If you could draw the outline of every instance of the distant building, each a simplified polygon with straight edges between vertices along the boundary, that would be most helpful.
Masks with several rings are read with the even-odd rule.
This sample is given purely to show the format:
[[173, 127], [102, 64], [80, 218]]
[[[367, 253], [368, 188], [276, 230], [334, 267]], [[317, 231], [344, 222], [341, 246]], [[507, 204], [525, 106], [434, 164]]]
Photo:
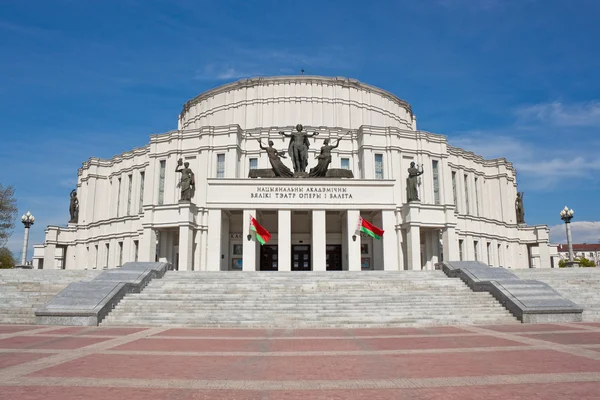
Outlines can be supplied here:
[[[150, 136], [150, 142], [108, 159], [91, 158], [78, 170], [77, 183], [78, 216], [66, 226], [47, 226], [44, 243], [34, 247], [34, 268], [58, 269], [113, 268], [130, 261], [166, 260], [180, 270], [206, 271], [305, 270], [431, 270], [441, 260], [476, 260], [498, 268], [549, 268], [557, 258], [556, 247], [549, 244], [549, 228], [545, 225], [528, 225], [517, 218], [517, 175], [514, 166], [504, 158], [486, 159], [469, 151], [451, 146], [443, 135], [418, 130], [411, 106], [390, 92], [350, 79], [301, 75], [245, 79], [212, 89], [187, 102], [179, 116], [177, 130]], [[283, 158], [278, 177], [263, 175], [274, 171], [264, 148], [270, 139], [277, 150], [292, 155], [289, 135], [296, 130], [296, 124], [304, 124], [304, 132], [319, 135], [293, 145], [296, 152], [305, 146], [309, 164], [302, 179], [291, 178], [292, 159]], [[341, 141], [331, 154], [330, 165], [337, 175], [315, 178], [306, 175], [315, 165], [325, 138], [336, 144]], [[195, 189], [191, 201], [181, 201], [179, 164], [186, 161], [195, 175]], [[273, 235], [267, 244], [259, 246], [248, 230], [252, 216]], [[361, 217], [385, 231], [380, 240], [355, 232]], [[414, 162], [423, 174], [410, 180], [411, 200], [407, 190], [408, 170]]]
[[[590, 260], [594, 261], [597, 267], [600, 267], [600, 244], [585, 244], [573, 244], [573, 253], [574, 258], [583, 257]], [[569, 259], [568, 250], [568, 244], [559, 244], [558, 249], [559, 259]]]

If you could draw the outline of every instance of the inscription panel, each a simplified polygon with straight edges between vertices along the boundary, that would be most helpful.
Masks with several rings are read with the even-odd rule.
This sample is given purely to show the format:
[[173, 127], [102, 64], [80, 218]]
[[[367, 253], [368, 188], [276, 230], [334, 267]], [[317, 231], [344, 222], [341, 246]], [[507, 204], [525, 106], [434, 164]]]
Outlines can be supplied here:
[[265, 183], [254, 180], [250, 182], [239, 180], [232, 181], [218, 180], [208, 180], [207, 204], [240, 204], [245, 206], [257, 204], [298, 205], [339, 205], [342, 209], [354, 204], [361, 205], [394, 205], [393, 181], [372, 181], [314, 182], [299, 180], [274, 182], [271, 180]]

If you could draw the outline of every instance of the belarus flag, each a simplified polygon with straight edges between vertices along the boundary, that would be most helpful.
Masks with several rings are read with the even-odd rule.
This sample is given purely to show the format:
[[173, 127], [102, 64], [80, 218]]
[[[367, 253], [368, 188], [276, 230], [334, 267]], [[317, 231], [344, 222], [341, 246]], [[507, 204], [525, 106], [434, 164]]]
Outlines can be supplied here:
[[258, 223], [254, 217], [250, 216], [250, 231], [254, 231], [256, 239], [261, 245], [263, 245], [270, 240], [271, 236], [271, 234], [263, 227]]
[[379, 240], [383, 236], [384, 232], [383, 230], [373, 225], [369, 222], [360, 217], [359, 219], [358, 230], [374, 238]]

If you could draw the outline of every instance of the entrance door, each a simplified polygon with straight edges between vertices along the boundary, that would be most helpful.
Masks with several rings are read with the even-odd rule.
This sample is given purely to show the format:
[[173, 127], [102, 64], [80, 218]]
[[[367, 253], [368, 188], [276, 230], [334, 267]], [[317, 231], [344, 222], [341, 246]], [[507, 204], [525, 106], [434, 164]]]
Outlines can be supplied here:
[[262, 245], [260, 252], [260, 271], [278, 271], [278, 245]]
[[292, 245], [292, 249], [291, 253], [292, 257], [291, 271], [311, 271], [311, 252], [310, 245]]
[[326, 270], [337, 270], [342, 271], [342, 245], [326, 245]]

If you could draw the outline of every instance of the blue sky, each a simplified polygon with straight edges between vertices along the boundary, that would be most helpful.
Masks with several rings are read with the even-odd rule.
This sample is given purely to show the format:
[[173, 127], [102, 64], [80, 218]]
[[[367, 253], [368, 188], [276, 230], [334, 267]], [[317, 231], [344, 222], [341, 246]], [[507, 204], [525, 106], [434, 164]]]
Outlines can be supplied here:
[[[598, 39], [600, 35], [600, 2], [593, 0], [500, 0], [252, 1], [133, 1], [31, 0], [26, 2], [0, 1], [0, 117], [2, 133], [0, 183], [15, 185], [20, 215], [30, 209], [37, 219], [31, 233], [31, 243], [42, 243], [45, 225], [67, 223], [69, 193], [76, 183], [78, 167], [91, 156], [108, 157], [147, 143], [149, 135], [177, 128], [177, 116], [185, 101], [210, 88], [248, 76], [297, 74], [303, 68], [307, 74], [350, 77], [389, 90], [412, 105], [420, 129], [447, 135], [449, 142], [487, 157], [506, 157], [517, 166], [519, 190], [524, 191], [527, 223], [550, 225], [554, 242], [565, 240], [558, 213], [566, 204], [575, 210], [574, 241], [598, 242], [600, 238], [600, 91]], [[19, 222], [8, 245], [18, 256], [21, 252], [23, 228]]]

